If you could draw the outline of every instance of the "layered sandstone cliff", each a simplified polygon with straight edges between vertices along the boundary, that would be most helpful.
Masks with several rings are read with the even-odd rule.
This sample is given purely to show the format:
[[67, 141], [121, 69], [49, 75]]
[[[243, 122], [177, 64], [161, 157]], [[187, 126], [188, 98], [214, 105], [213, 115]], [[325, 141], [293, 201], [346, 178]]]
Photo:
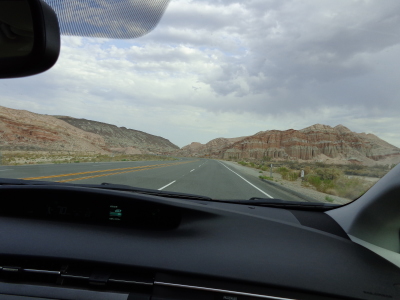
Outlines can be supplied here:
[[[260, 159], [289, 160], [320, 161], [331, 163], [357, 163], [369, 165], [379, 162], [391, 162], [395, 163], [400, 162], [400, 149], [382, 140], [373, 134], [359, 133], [353, 132], [344, 126], [340, 125], [333, 127], [326, 125], [317, 124], [300, 130], [289, 129], [284, 131], [276, 130], [261, 131], [251, 136], [239, 138], [239, 140], [231, 143], [225, 144], [221, 142], [217, 143], [212, 142], [220, 139], [213, 140], [204, 145], [186, 146], [181, 150], [196, 156], [205, 156], [228, 159], [230, 158], [239, 159]], [[206, 147], [209, 143], [213, 143], [214, 147]], [[191, 148], [196, 148], [191, 152], [186, 150]]]
[[242, 140], [246, 137], [240, 137], [236, 138], [217, 138], [212, 140], [205, 144], [197, 143], [199, 142], [194, 142], [188, 145], [183, 147], [178, 153], [182, 156], [214, 156], [219, 154], [221, 150], [232, 145], [237, 142]]

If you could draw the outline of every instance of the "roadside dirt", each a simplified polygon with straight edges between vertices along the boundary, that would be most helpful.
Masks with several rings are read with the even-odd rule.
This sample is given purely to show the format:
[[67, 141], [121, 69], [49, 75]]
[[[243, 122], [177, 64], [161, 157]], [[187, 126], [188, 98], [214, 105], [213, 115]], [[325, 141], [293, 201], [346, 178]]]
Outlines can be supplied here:
[[[351, 202], [351, 200], [328, 194], [323, 193], [315, 190], [316, 189], [309, 188], [302, 186], [302, 182], [300, 178], [296, 181], [291, 181], [283, 180], [280, 174], [276, 173], [272, 173], [273, 181], [278, 187], [282, 186], [295, 192], [300, 193], [319, 202], [323, 202], [337, 204], [345, 204]], [[259, 178], [260, 175], [266, 176], [270, 176], [270, 172], [264, 171], [264, 172], [257, 169], [252, 168], [240, 165], [236, 162], [228, 161], [223, 161], [223, 163], [238, 169], [242, 172], [251, 176]], [[260, 179], [259, 179], [263, 184], [268, 185], [268, 183], [264, 182]]]

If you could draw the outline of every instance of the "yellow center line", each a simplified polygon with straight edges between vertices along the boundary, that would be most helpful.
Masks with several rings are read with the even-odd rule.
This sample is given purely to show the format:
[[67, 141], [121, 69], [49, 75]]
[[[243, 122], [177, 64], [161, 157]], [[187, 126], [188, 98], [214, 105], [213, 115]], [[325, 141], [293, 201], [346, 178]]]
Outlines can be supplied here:
[[[130, 167], [124, 168], [112, 169], [102, 170], [90, 171], [74, 173], [62, 174], [57, 175], [53, 175], [37, 177], [22, 178], [20, 179], [27, 180], [33, 180], [44, 179], [62, 177], [73, 176], [87, 174], [97, 173], [108, 172], [124, 170], [129, 170], [141, 168], [158, 166], [177, 165], [182, 164], [182, 162], [181, 163], [160, 164], [143, 166]], [[185, 162], [183, 162], [183, 163], [187, 163]]]
[[160, 166], [158, 167], [151, 167], [140, 169], [126, 171], [120, 172], [111, 173], [96, 175], [84, 177], [75, 178], [73, 179], [69, 179], [58, 181], [59, 182], [68, 182], [81, 180], [100, 177], [106, 176], [110, 176], [114, 175], [127, 173], [131, 172], [135, 172], [140, 171], [154, 169], [163, 167], [167, 167], [165, 166]]
[[121, 174], [140, 171], [153, 169], [171, 166], [183, 164], [191, 162], [194, 162], [192, 161], [188, 161], [190, 162], [185, 162], [169, 164], [153, 165], [146, 166], [142, 166], [142, 169], [138, 169], [120, 172], [109, 173], [105, 174], [96, 175], [84, 177], [75, 178], [73, 179], [69, 179], [58, 181], [59, 182], [68, 182], [81, 180], [95, 178], [99, 177], [116, 175]]

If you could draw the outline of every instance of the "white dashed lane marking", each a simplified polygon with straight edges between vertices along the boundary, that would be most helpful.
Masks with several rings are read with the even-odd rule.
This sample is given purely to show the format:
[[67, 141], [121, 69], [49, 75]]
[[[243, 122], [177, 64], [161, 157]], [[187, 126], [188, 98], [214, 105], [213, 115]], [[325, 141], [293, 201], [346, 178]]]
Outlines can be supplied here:
[[174, 181], [158, 189], [158, 190], [162, 190], [167, 187], [171, 185], [177, 181], [175, 179]]

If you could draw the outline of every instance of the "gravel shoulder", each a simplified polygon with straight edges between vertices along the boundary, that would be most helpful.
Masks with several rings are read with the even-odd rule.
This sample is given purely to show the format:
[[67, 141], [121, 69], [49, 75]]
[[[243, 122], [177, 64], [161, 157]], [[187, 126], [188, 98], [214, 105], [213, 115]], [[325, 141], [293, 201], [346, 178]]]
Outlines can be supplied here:
[[[351, 200], [328, 194], [323, 193], [311, 188], [303, 187], [302, 182], [300, 178], [296, 181], [291, 181], [283, 180], [280, 174], [276, 173], [271, 173], [274, 179], [273, 183], [276, 188], [282, 187], [286, 191], [290, 190], [297, 194], [301, 194], [310, 199], [314, 199], [318, 202], [322, 202], [338, 204], [345, 204], [351, 202]], [[221, 161], [229, 166], [233, 167], [246, 174], [251, 176], [256, 177], [262, 182], [264, 182], [258, 177], [261, 175], [270, 176], [270, 172], [263, 171], [265, 172], [260, 173], [260, 170], [240, 165], [236, 162], [228, 161]], [[333, 201], [327, 201], [325, 197], [329, 197]], [[271, 183], [265, 182], [263, 184], [269, 184]]]

